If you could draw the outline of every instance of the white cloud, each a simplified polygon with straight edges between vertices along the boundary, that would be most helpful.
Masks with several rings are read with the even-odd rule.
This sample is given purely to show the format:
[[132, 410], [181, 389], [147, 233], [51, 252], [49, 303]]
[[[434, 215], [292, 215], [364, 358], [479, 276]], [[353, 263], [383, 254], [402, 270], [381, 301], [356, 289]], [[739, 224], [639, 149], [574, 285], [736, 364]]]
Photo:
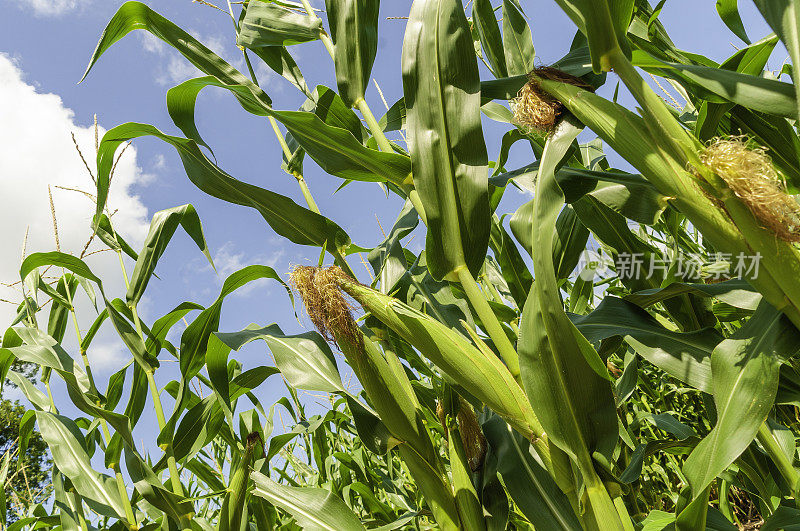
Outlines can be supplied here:
[[[230, 241], [221, 246], [213, 256], [216, 274], [204, 257], [196, 257], [187, 263], [185, 269], [193, 271], [199, 271], [213, 276], [215, 286], [203, 283], [203, 289], [197, 291], [195, 279], [191, 283], [187, 280], [188, 287], [194, 297], [198, 299], [212, 299], [216, 297], [225, 279], [233, 273], [249, 265], [257, 264], [270, 266], [280, 273], [284, 267], [285, 251], [279, 240], [275, 239], [272, 246], [273, 252], [269, 255], [261, 253], [254, 255], [250, 255], [246, 252], [238, 249], [234, 242]], [[269, 293], [274, 281], [267, 279], [259, 279], [244, 286], [235, 291], [233, 296], [240, 297], [246, 297], [258, 291], [263, 295]], [[191, 275], [185, 275], [185, 279], [192, 278]]]
[[60, 16], [79, 7], [88, 5], [93, 0], [16, 0], [20, 6], [32, 9], [37, 15], [44, 16]]
[[[144, 50], [158, 56], [163, 60], [156, 66], [155, 80], [160, 84], [165, 86], [178, 84], [191, 78], [202, 76], [203, 73], [183, 57], [178, 51], [173, 49], [168, 45], [148, 32], [142, 30], [139, 34]], [[226, 42], [233, 43], [232, 39], [226, 39], [217, 35], [203, 35], [193, 29], [187, 31], [199, 41], [218, 55], [228, 60], [226, 56]]]
[[166, 157], [162, 154], [157, 154], [152, 163], [152, 167], [157, 170], [162, 170], [166, 168], [167, 164]]
[[[0, 55], [0, 213], [0, 283], [12, 283], [18, 280], [22, 246], [28, 230], [26, 253], [56, 250], [48, 194], [48, 184], [51, 188], [57, 219], [61, 251], [79, 255], [91, 234], [90, 223], [94, 209], [92, 199], [80, 193], [58, 187], [78, 189], [92, 193], [94, 186], [72, 142], [73, 133], [90, 167], [94, 167], [94, 129], [92, 125], [80, 126], [72, 110], [66, 108], [58, 95], [38, 92], [34, 86], [25, 82], [22, 71], [8, 56]], [[136, 248], [141, 245], [148, 228], [147, 210], [133, 191], [133, 186], [142, 182], [145, 177], [138, 165], [136, 149], [131, 145], [121, 158], [114, 175], [108, 203], [111, 212], [118, 211], [112, 218], [116, 230]], [[124, 292], [117, 256], [107, 252], [86, 257], [86, 261], [97, 275], [103, 278], [108, 294], [115, 297]], [[0, 284], [0, 298], [17, 302], [22, 300], [20, 287]], [[15, 305], [0, 302], [0, 331], [9, 324], [15, 312]], [[82, 328], [89, 328], [94, 312], [85, 301], [78, 305]], [[99, 336], [98, 340], [107, 344], [100, 351], [107, 352], [112, 349], [104, 338]], [[101, 245], [96, 241], [89, 249], [100, 249]], [[47, 299], [40, 296], [40, 303]]]

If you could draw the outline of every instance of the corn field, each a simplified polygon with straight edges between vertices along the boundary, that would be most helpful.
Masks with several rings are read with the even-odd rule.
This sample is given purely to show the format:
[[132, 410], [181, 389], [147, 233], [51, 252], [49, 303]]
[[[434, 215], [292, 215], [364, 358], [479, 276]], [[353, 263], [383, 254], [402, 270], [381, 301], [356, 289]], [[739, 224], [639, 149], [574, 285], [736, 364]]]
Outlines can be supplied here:
[[[126, 293], [110, 293], [82, 257], [57, 251], [29, 254], [19, 267], [25, 298], [2, 338], [0, 376], [18, 386], [28, 401], [18, 444], [22, 450], [37, 429], [52, 454], [52, 497], [20, 508], [15, 521], [5, 521], [11, 491], [0, 497], [0, 517], [8, 531], [27, 530], [428, 530], [800, 530], [800, 461], [800, 246], [800, 138], [797, 131], [800, 51], [800, 1], [752, 0], [774, 33], [752, 42], [734, 0], [718, 0], [717, 9], [727, 27], [747, 44], [721, 64], [675, 45], [648, 0], [555, 0], [576, 27], [572, 46], [551, 66], [537, 60], [526, 15], [536, 3], [517, 0], [413, 0], [406, 20], [400, 69], [404, 97], [377, 115], [365, 101], [382, 26], [378, 0], [326, 0], [324, 12], [304, 1], [248, 0], [218, 6], [230, 16], [245, 67], [242, 72], [153, 8], [134, 0], [121, 6], [102, 33], [84, 77], [135, 29], [151, 33], [205, 74], [167, 90], [167, 111], [182, 137], [143, 123], [125, 123], [105, 132], [90, 163], [97, 185], [91, 236], [119, 255]], [[221, 201], [256, 210], [265, 220], [264, 232], [319, 251], [319, 263], [281, 271], [255, 264], [228, 275], [216, 300], [206, 307], [189, 300], [145, 323], [138, 307], [174, 234], [181, 228], [210, 261], [199, 212], [187, 204], [155, 213], [143, 248], [134, 250], [116, 231], [107, 205], [115, 164], [124, 143], [151, 136], [174, 148], [192, 186]], [[279, 142], [284, 156], [273, 163], [301, 192], [305, 204], [227, 174], [197, 129], [195, 101], [206, 86], [225, 90], [244, 111], [270, 124], [258, 142]], [[394, 225], [375, 248], [361, 248], [318, 206], [302, 170], [312, 163], [343, 185], [381, 188], [401, 206]], [[249, 283], [266, 279], [291, 300], [309, 331], [285, 335], [279, 324], [256, 324], [239, 331], [219, 329], [226, 298]], [[115, 330], [130, 360], [105, 382], [95, 380], [88, 355], [99, 330]], [[329, 55], [337, 86], [310, 88], [291, 54], [301, 44]], [[260, 67], [272, 70], [307, 98], [300, 110], [280, 110], [256, 78]], [[59, 379], [81, 417], [63, 416], [49, 389]], [[288, 391], [276, 404], [260, 404], [253, 390], [282, 380]], [[154, 376], [166, 356], [176, 361], [181, 376], [159, 389]], [[505, 126], [499, 154], [487, 153], [487, 119]], [[529, 164], [514, 170], [505, 167], [512, 145], [530, 147]], [[514, 211], [498, 211], [504, 194], [520, 190], [533, 198]], [[325, 395], [326, 412], [308, 415], [301, 391]], [[237, 350], [258, 340], [262, 363], [237, 360]], [[158, 438], [140, 442], [132, 430], [154, 418]], [[11, 366], [22, 361], [40, 367], [40, 382], [33, 383]], [[792, 59], [777, 73], [765, 68], [777, 46]], [[425, 235], [424, 250], [415, 254], [405, 238], [414, 231]], [[356, 253], [367, 255], [371, 276], [352, 268]], [[684, 99], [677, 108], [657, 87], [668, 86]], [[3, 483], [14, 471], [7, 453], [0, 462]], [[75, 299], [91, 300], [97, 312], [77, 312]], [[274, 428], [278, 410], [292, 418], [286, 429]], [[184, 322], [179, 343], [166, 338], [176, 324]], [[344, 384], [342, 358], [358, 384]]]

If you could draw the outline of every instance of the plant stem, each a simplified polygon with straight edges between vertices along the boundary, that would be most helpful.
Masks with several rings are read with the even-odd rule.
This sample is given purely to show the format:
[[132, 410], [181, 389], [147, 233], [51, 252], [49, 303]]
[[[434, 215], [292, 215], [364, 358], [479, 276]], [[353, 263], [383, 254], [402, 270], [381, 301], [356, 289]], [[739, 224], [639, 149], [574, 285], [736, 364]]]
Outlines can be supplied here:
[[[152, 370], [144, 370], [146, 375], [151, 396], [154, 402], [157, 419], [161, 431], [165, 427], [166, 423], [158, 388], [154, 378]], [[164, 450], [167, 455], [168, 463], [173, 491], [177, 495], [184, 496], [183, 489], [180, 479], [175, 458], [172, 454], [171, 446], [168, 445]]]
[[[325, 46], [331, 58], [334, 58], [334, 46], [331, 40], [329, 35], [323, 30], [325, 29], [320, 29], [320, 38]], [[310, 17], [320, 19], [320, 18], [313, 9], [308, 1], [309, 0], [300, 0], [303, 6]]]
[[[359, 110], [364, 118], [371, 133], [381, 151], [391, 153], [394, 151], [390, 143], [364, 98], [359, 98], [354, 104]], [[413, 175], [410, 173], [402, 188], [415, 208], [423, 223], [427, 226], [427, 218], [420, 197], [413, 184]]]
[[800, 480], [800, 475], [773, 436], [765, 421], [759, 428], [757, 438], [764, 448], [766, 452], [776, 466], [794, 494], [796, 503], [800, 505], [800, 500], [797, 499], [798, 483]]
[[670, 149], [672, 156], [682, 163], [690, 162], [695, 166], [700, 166], [697, 150], [700, 146], [699, 142], [690, 135], [675, 118], [664, 102], [652, 89], [641, 76], [621, 50], [617, 49], [609, 54], [608, 58], [614, 70], [640, 105], [648, 120], [644, 120], [654, 139], [660, 143], [665, 143]]
[[623, 523], [626, 518], [630, 520], [624, 505], [618, 507], [611, 498], [603, 483], [595, 471], [591, 463], [586, 463], [581, 467], [586, 489], [586, 495], [589, 501], [590, 509], [584, 516], [592, 519], [598, 530], [625, 530], [632, 529], [630, 522]]
[[[307, 203], [308, 209], [318, 214], [321, 212], [320, 211], [309, 189], [302, 173], [293, 170], [292, 174], [295, 178]], [[292, 155], [291, 151], [286, 142], [280, 130], [276, 120], [270, 115], [268, 119], [282, 149], [287, 161], [291, 159]]]
[[[153, 376], [153, 369], [149, 368], [143, 368], [146, 375], [160, 430], [163, 430], [166, 424], [158, 388]], [[171, 445], [168, 445], [164, 450], [167, 455], [168, 464], [173, 492], [180, 496], [184, 495], [183, 487], [180, 481], [180, 476], [177, 467], [176, 461], [172, 453]], [[130, 303], [129, 307], [132, 313], [136, 330], [140, 340], [144, 343], [144, 336], [138, 314], [136, 303]], [[121, 267], [126, 289], [129, 289], [130, 285], [121, 250], [117, 250], [119, 261]]]
[[[737, 252], [760, 251], [766, 270], [759, 272], [758, 278], [749, 279], [768, 301], [786, 314], [796, 326], [800, 327], [800, 291], [795, 284], [789, 281], [800, 269], [800, 254], [789, 245], [778, 241], [761, 227], [736, 197], [726, 197], [730, 192], [720, 178], [709, 171], [700, 161], [698, 152], [701, 146], [697, 140], [689, 134], [672, 114], [663, 101], [647, 84], [624, 54], [618, 50], [608, 54], [608, 58], [615, 71], [631, 92], [642, 108], [646, 118], [645, 122], [653, 138], [659, 144], [666, 144], [668, 149], [660, 153], [661, 157], [675, 169], [673, 182], [669, 183], [675, 203], [712, 243], [716, 247]], [[685, 171], [687, 164], [693, 166], [714, 189], [716, 195], [722, 195], [728, 215], [720, 220], [719, 209], [698, 208], [707, 202], [695, 185], [689, 182], [692, 177]], [[693, 201], [691, 196], [696, 196], [699, 201]]]
[[[301, 172], [291, 172], [296, 179], [305, 199], [309, 209], [316, 213], [320, 213], [319, 209], [311, 193]], [[280, 145], [287, 162], [290, 160], [293, 155], [284, 138], [274, 117], [268, 115], [268, 119]], [[258, 86], [258, 80], [245, 48], [242, 52], [252, 80]], [[233, 17], [232, 10], [230, 15]]]
[[483, 295], [474, 278], [466, 266], [459, 266], [455, 272], [470, 302], [478, 315], [484, 328], [500, 353], [514, 379], [520, 382], [520, 371], [518, 355], [496, 316]]
[[355, 101], [354, 107], [358, 108], [364, 118], [371, 133], [382, 151], [390, 153], [394, 151], [392, 147], [367, 103], [363, 97]]
[[[123, 502], [129, 529], [136, 530], [138, 526], [127, 491], [124, 480], [120, 470], [119, 463], [117, 462], [111, 464], [110, 468], [114, 471], [117, 487]], [[86, 350], [82, 346], [83, 341], [69, 287], [67, 284], [65, 291], [70, 308], [70, 312], [74, 326], [79, 348], [90, 385], [95, 393], [97, 390], [96, 386], [91, 370]], [[109, 443], [111, 437], [106, 420], [102, 418], [99, 419], [105, 444]]]

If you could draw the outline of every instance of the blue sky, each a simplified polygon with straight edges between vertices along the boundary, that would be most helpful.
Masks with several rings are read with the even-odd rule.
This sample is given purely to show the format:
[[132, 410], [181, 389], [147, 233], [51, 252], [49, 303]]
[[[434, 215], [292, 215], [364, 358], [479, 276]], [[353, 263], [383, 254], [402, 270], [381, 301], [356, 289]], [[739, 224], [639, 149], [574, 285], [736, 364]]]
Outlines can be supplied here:
[[[130, 121], [150, 123], [167, 132], [177, 133], [166, 111], [165, 94], [170, 87], [199, 74], [176, 53], [141, 32], [129, 35], [105, 54], [84, 83], [77, 84], [106, 22], [123, 2], [119, 0], [0, 0], [0, 261], [0, 282], [14, 282], [26, 229], [29, 233], [27, 252], [54, 250], [46, 186], [51, 184], [63, 250], [77, 253], [88, 234], [91, 205], [80, 193], [53, 187], [62, 186], [91, 191], [91, 184], [74, 149], [68, 132], [74, 131], [84, 152], [92, 162], [92, 116], [96, 113], [103, 129]], [[187, 203], [194, 204], [203, 221], [206, 237], [220, 274], [214, 273], [188, 237], [179, 233], [163, 258], [142, 305], [143, 318], [150, 323], [186, 299], [206, 305], [215, 299], [225, 275], [251, 263], [265, 263], [284, 275], [293, 264], [316, 263], [319, 250], [297, 246], [278, 238], [256, 212], [210, 198], [191, 185], [172, 149], [155, 140], [142, 139], [123, 158], [111, 203], [120, 209], [117, 226], [131, 241], [140, 243], [153, 212]], [[239, 179], [288, 195], [302, 205], [303, 199], [293, 179], [280, 169], [280, 149], [266, 120], [246, 114], [228, 94], [209, 88], [197, 102], [197, 127], [214, 150], [221, 167]], [[305, 165], [306, 178], [322, 213], [340, 224], [357, 244], [370, 248], [383, 239], [378, 223], [388, 232], [402, 204], [394, 196], [387, 198], [375, 184], [355, 183], [334, 194], [341, 181], [324, 173], [307, 157]], [[721, 61], [743, 45], [719, 20], [713, 0], [669, 0], [660, 16], [678, 47]], [[234, 332], [253, 322], [263, 325], [277, 322], [288, 332], [301, 331], [309, 320], [296, 321], [283, 290], [269, 282], [227, 299], [220, 329]], [[189, 0], [149, 1], [150, 6], [195, 35], [235, 66], [241, 62], [229, 16]], [[400, 57], [405, 20], [386, 18], [407, 16], [410, 1], [382, 1], [379, 50], [373, 73], [390, 105], [401, 96]], [[576, 30], [554, 2], [521, 0], [531, 25], [540, 64], [549, 64], [565, 54]], [[290, 48], [311, 87], [320, 84], [336, 88], [332, 62], [320, 41]], [[90, 353], [103, 382], [129, 358], [121, 344], [108, 334], [101, 336]], [[278, 109], [296, 109], [305, 99], [285, 80], [260, 68], [258, 78]], [[119, 269], [108, 256], [95, 255], [91, 264], [110, 281], [114, 296], [122, 296]], [[749, 0], [741, 2], [742, 15], [753, 41], [767, 35], [766, 27]], [[490, 158], [496, 157], [502, 134], [510, 126], [483, 119]], [[268, 363], [266, 346], [260, 342], [236, 356], [247, 368]], [[266, 406], [284, 391], [276, 375], [258, 390]], [[512, 151], [509, 170], [532, 162], [530, 150], [519, 143]], [[528, 196], [511, 191], [499, 211], [512, 213]], [[366, 98], [378, 117], [386, 110], [372, 85]], [[156, 375], [162, 385], [178, 373], [167, 363]], [[356, 255], [350, 263], [363, 282], [370, 278]], [[146, 416], [138, 433], [147, 439], [155, 419]], [[778, 50], [767, 67], [779, 70], [786, 53]], [[17, 290], [0, 286], [0, 299], [16, 300]], [[417, 233], [409, 248], [419, 252], [425, 236]], [[81, 326], [87, 329], [92, 319], [84, 302]], [[0, 317], [5, 321], [14, 307], [0, 303]], [[610, 75], [607, 90], [613, 90], [616, 81]], [[316, 7], [323, 7], [323, 0], [311, 0]]]

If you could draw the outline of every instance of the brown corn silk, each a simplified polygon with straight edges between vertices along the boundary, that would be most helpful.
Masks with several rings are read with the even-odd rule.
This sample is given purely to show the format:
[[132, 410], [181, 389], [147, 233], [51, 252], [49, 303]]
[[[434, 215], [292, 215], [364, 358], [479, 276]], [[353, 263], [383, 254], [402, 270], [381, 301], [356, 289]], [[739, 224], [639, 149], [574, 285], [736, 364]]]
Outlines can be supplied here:
[[340, 341], [345, 341], [363, 348], [363, 337], [352, 315], [353, 306], [347, 301], [336, 279], [348, 276], [337, 266], [326, 268], [320, 268], [308, 266], [297, 266], [290, 272], [290, 281], [292, 285], [302, 298], [308, 315], [315, 327], [326, 340], [339, 346]]
[[593, 87], [582, 79], [552, 67], [539, 67], [530, 72], [528, 76], [528, 81], [519, 91], [516, 98], [511, 101], [515, 124], [530, 132], [536, 132], [548, 135], [554, 131], [557, 124], [567, 111], [566, 107], [557, 99], [545, 91], [541, 86], [539, 79], [550, 80], [570, 84], [585, 90], [594, 91]]
[[714, 140], [701, 154], [701, 162], [722, 179], [736, 197], [740, 199], [764, 228], [772, 232], [779, 239], [794, 243], [800, 242], [800, 206], [794, 198], [786, 193], [784, 182], [774, 168], [770, 158], [763, 149], [750, 146], [745, 136]]
[[[471, 405], [459, 395], [459, 407], [456, 415], [460, 436], [468, 464], [472, 472], [477, 472], [482, 466], [487, 450], [487, 442], [483, 434], [475, 413]], [[437, 401], [436, 413], [441, 425], [444, 429], [446, 438], [448, 433], [446, 419], [446, 413], [442, 405], [441, 401]]]
[[457, 418], [461, 437], [468, 464], [472, 472], [477, 472], [482, 466], [487, 450], [487, 442], [482, 432], [475, 413], [471, 405], [461, 397]]

